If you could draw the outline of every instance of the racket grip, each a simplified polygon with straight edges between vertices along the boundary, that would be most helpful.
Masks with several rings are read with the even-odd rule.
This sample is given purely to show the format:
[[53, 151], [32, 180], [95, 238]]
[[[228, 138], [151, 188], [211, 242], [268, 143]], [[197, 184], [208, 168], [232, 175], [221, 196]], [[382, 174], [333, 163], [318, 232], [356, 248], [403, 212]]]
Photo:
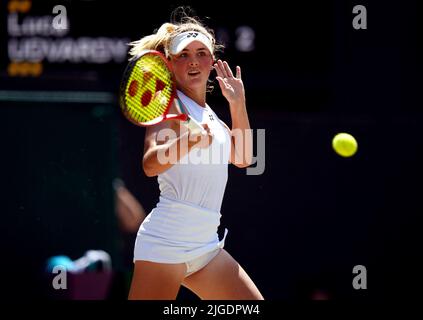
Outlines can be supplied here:
[[207, 134], [207, 132], [202, 125], [197, 122], [196, 120], [189, 116], [188, 116], [187, 120], [184, 123], [185, 126], [189, 129], [191, 133], [195, 135], [200, 134]]

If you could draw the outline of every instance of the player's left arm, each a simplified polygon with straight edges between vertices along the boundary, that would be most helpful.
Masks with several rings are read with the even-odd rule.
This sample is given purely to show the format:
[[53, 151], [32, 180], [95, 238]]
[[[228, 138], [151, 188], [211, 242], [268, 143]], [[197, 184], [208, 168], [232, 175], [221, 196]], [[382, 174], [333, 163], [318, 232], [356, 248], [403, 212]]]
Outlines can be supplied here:
[[217, 75], [216, 79], [218, 80], [222, 93], [229, 103], [232, 125], [232, 129], [230, 130], [231, 138], [231, 153], [230, 162], [236, 166], [242, 168], [246, 167], [252, 164], [253, 146], [252, 132], [250, 127], [248, 115], [246, 106], [244, 86], [241, 77], [241, 70], [239, 66], [236, 67], [236, 76], [234, 76], [227, 62], [225, 61], [218, 60], [214, 65]]

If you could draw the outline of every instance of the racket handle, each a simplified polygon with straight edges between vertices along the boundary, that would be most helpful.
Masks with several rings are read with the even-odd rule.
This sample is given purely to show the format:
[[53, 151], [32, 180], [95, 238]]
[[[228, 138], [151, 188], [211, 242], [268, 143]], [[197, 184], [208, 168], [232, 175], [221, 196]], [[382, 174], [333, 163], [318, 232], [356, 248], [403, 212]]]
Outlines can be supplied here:
[[168, 114], [162, 119], [165, 120], [176, 120], [187, 121], [188, 117], [188, 115], [186, 114]]
[[207, 132], [202, 125], [198, 123], [195, 119], [188, 115], [188, 116], [187, 120], [182, 123], [189, 129], [191, 133], [195, 135], [200, 134], [207, 134]]

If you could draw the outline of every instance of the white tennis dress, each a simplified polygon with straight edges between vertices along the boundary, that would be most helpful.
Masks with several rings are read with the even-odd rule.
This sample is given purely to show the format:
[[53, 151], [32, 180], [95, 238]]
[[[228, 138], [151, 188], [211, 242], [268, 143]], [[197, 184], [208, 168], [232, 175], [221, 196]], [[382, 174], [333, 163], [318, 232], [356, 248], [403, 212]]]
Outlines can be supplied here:
[[202, 124], [207, 123], [214, 137], [210, 147], [202, 149], [195, 148], [170, 168], [158, 176], [158, 180], [160, 191], [160, 199], [156, 206], [144, 220], [139, 229], [136, 240], [134, 251], [134, 260], [144, 260], [163, 263], [180, 263], [189, 261], [218, 248], [223, 248], [228, 230], [226, 228], [223, 239], [219, 240], [217, 229], [220, 223], [221, 215], [220, 211], [228, 176], [228, 165], [230, 154], [230, 136], [227, 129], [208, 105], [203, 108], [178, 90], [178, 96], [192, 117]]

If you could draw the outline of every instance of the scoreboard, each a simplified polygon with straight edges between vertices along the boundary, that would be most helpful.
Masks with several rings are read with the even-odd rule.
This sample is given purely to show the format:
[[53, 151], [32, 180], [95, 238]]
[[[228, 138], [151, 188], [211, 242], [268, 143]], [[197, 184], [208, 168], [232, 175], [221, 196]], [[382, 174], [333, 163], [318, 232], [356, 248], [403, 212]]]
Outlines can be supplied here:
[[[133, 2], [124, 0], [118, 2], [88, 1], [65, 1], [59, 4], [55, 1], [15, 0], [2, 1], [1, 43], [2, 47], [0, 84], [5, 88], [12, 89], [19, 88], [29, 89], [43, 87], [60, 87], [63, 83], [63, 89], [79, 90], [87, 87], [112, 91], [116, 88], [127, 59], [128, 43], [151, 33], [170, 18], [171, 12], [176, 6], [170, 2], [163, 2], [163, 10], [145, 7], [141, 9], [131, 8]], [[309, 11], [304, 11], [300, 4], [284, 4], [282, 11], [275, 10], [273, 5], [264, 3], [260, 6], [245, 5], [242, 9], [225, 3], [225, 10], [220, 10], [222, 1], [218, 1], [212, 6], [200, 3], [191, 6], [203, 22], [214, 30], [218, 42], [225, 45], [225, 50], [219, 56], [227, 60], [233, 65], [239, 65], [243, 68], [246, 86], [252, 90], [275, 90], [280, 83], [284, 83], [289, 73], [298, 70], [303, 71], [305, 78], [293, 80], [301, 83], [318, 82], [320, 75], [324, 77], [329, 65], [330, 35], [329, 29], [330, 21], [321, 17], [329, 12], [323, 5], [312, 5]]]

